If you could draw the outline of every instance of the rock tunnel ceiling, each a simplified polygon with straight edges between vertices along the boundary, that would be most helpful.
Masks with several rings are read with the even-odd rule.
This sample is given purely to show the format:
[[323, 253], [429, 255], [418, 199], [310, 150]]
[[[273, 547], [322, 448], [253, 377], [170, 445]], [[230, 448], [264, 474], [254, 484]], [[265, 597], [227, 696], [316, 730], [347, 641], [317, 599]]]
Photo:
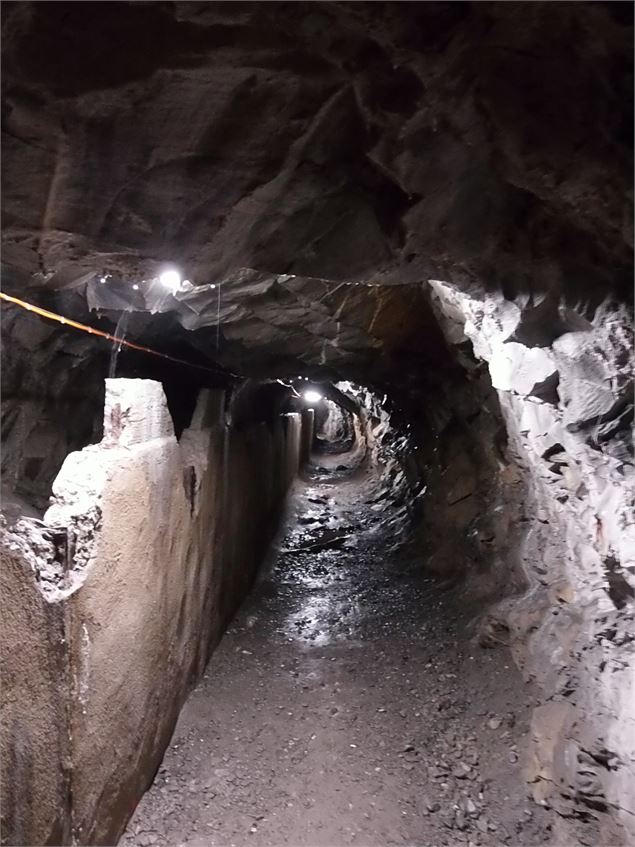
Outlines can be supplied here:
[[[631, 21], [623, 4], [303, 3], [121, 3], [115, 16], [107, 4], [18, 3], [4, 5], [3, 248], [5, 290], [28, 288], [33, 298], [54, 296], [75, 314], [91, 309], [171, 309], [186, 329], [212, 328], [219, 319], [219, 289], [224, 363], [246, 366], [244, 351], [258, 349], [259, 363], [284, 368], [293, 360], [342, 369], [360, 361], [368, 370], [379, 347], [439, 359], [439, 336], [419, 285], [432, 277], [465, 289], [501, 290], [509, 297], [549, 296], [553, 321], [560, 296], [587, 319], [605, 296], [624, 294], [630, 284], [632, 230], [630, 197]], [[148, 294], [148, 284], [168, 262], [194, 283], [194, 290], [163, 306]], [[213, 357], [216, 345], [213, 328], [195, 341]], [[99, 277], [108, 274], [109, 297], [99, 291]]]

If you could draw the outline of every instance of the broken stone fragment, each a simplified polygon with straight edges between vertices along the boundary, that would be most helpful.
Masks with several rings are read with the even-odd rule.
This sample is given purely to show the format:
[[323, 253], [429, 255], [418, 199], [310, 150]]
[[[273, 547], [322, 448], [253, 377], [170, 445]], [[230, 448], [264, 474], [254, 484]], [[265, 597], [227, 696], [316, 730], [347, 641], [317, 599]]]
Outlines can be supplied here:
[[611, 414], [620, 410], [619, 399], [629, 397], [632, 404], [632, 318], [626, 307], [618, 307], [607, 301], [598, 308], [594, 321], [593, 332], [569, 332], [553, 342], [553, 354], [560, 371], [561, 381], [558, 390], [565, 412], [565, 425], [570, 426], [584, 426], [593, 421], [608, 420]]
[[528, 348], [516, 342], [508, 342], [495, 347], [488, 364], [493, 387], [505, 391], [512, 391], [523, 396], [535, 396], [540, 397], [548, 395], [555, 387], [558, 374], [556, 365], [550, 352], [542, 348]]

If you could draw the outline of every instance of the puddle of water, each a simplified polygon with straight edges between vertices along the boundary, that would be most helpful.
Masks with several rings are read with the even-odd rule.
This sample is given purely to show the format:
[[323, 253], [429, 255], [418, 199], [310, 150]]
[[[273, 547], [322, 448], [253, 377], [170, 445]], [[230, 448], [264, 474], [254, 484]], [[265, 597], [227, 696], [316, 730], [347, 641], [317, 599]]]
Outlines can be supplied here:
[[358, 625], [361, 619], [361, 610], [358, 604], [347, 599], [339, 601], [328, 595], [307, 597], [297, 610], [286, 617], [283, 629], [284, 634], [295, 641], [304, 643], [309, 642], [312, 646], [320, 647], [344, 640], [348, 643], [357, 635]]

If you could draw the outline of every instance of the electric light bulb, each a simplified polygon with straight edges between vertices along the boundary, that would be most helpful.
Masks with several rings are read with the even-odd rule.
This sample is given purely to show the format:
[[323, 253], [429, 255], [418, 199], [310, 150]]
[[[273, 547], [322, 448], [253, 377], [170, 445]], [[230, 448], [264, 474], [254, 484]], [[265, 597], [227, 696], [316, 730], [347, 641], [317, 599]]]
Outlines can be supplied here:
[[170, 269], [161, 273], [159, 279], [162, 285], [169, 289], [174, 293], [179, 290], [181, 283], [181, 277], [178, 271]]
[[303, 392], [303, 397], [306, 402], [311, 403], [318, 403], [322, 399], [322, 395], [318, 392], [314, 390], [307, 390]]

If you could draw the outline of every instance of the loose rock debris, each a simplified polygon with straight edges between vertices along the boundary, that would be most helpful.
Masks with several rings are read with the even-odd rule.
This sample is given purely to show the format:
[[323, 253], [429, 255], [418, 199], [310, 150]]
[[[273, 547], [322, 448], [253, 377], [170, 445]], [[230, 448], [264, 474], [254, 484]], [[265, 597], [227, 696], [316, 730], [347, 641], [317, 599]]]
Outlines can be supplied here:
[[[467, 620], [474, 617], [451, 592], [443, 591], [396, 547], [389, 500], [380, 516], [366, 505], [374, 475], [354, 468], [324, 480], [324, 466], [341, 465], [342, 456], [322, 457], [295, 498], [294, 514], [275, 565], [260, 581], [225, 635], [202, 680], [186, 704], [156, 780], [140, 804], [121, 842], [129, 847], [287, 845], [334, 847], [341, 845], [538, 845], [550, 840], [548, 813], [528, 799], [528, 788], [522, 776], [531, 697], [504, 647], [485, 650], [476, 644]], [[301, 519], [317, 510], [337, 535], [344, 527], [358, 539], [356, 549], [313, 546], [306, 533], [322, 538], [319, 522], [313, 530]]]

